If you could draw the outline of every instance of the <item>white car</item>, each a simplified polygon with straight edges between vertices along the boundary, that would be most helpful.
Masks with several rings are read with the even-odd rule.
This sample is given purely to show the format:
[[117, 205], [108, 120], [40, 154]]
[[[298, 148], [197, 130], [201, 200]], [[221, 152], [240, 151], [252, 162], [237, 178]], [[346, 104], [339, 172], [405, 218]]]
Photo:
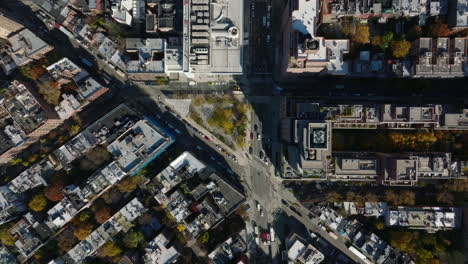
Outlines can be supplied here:
[[262, 209], [260, 211], [260, 216], [262, 216], [263, 218], [264, 214], [264, 213]]
[[259, 202], [257, 202], [257, 211], [260, 212], [261, 211], [261, 207]]
[[273, 228], [274, 227], [270, 227], [270, 241], [273, 242], [275, 241], [275, 232]]

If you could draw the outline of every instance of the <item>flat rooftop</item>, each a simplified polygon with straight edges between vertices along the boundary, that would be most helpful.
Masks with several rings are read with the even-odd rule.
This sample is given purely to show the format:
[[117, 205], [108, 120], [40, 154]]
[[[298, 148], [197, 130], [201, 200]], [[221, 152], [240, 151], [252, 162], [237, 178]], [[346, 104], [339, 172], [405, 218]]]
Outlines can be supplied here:
[[117, 162], [124, 171], [131, 174], [135, 173], [146, 165], [146, 164], [157, 156], [169, 146], [173, 141], [172, 137], [167, 134], [153, 122], [147, 119], [144, 119], [139, 121], [133, 126], [126, 131], [107, 147], [108, 151], [113, 155]]

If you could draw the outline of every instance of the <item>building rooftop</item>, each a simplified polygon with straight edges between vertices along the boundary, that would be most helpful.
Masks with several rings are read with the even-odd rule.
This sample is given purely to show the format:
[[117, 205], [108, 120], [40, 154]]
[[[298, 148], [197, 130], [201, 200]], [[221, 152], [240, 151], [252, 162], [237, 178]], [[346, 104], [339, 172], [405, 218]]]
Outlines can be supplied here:
[[86, 152], [95, 146], [95, 142], [93, 138], [89, 136], [85, 133], [80, 133], [65, 144], [53, 152], [54, 157], [63, 165], [65, 166], [69, 164], [76, 159], [82, 156]]
[[456, 3], [457, 4], [456, 9], [456, 22], [455, 27], [461, 28], [465, 28], [468, 27], [468, 1], [466, 0], [457, 0]]
[[7, 184], [8, 188], [10, 188], [13, 192], [18, 193], [22, 193], [26, 191], [41, 185], [46, 186], [47, 184], [46, 180], [44, 179], [53, 174], [54, 170], [52, 163], [49, 160], [45, 159], [30, 167], [26, 170], [21, 173]]
[[126, 131], [115, 140], [107, 147], [108, 151], [112, 154], [121, 168], [126, 172], [132, 174], [136, 173], [150, 161], [156, 157], [170, 145], [174, 142], [173, 138], [165, 132], [152, 121], [147, 119], [144, 119], [139, 121], [133, 126]]
[[6, 223], [11, 220], [19, 214], [27, 210], [27, 205], [26, 207], [24, 196], [20, 193], [16, 193], [6, 186], [0, 186], [0, 224]]
[[127, 232], [132, 226], [132, 222], [141, 215], [145, 210], [145, 208], [136, 197], [126, 205], [104, 223], [91, 233], [86, 239], [81, 241], [63, 256], [56, 260], [50, 263], [80, 263], [87, 257], [91, 255], [102, 246], [111, 238], [121, 231]]
[[67, 223], [84, 208], [85, 204], [93, 201], [116, 183], [125, 177], [126, 175], [114, 161], [102, 169], [95, 172], [88, 178], [81, 188], [77, 188], [74, 186], [67, 186], [64, 191], [65, 197], [56, 205], [47, 212], [48, 216], [46, 223], [52, 230], [56, 230], [62, 227]]
[[179, 183], [185, 179], [192, 177], [197, 173], [207, 167], [194, 156], [189, 152], [186, 151], [169, 164], [169, 166], [167, 167], [157, 175], [156, 175], [155, 179], [163, 185], [162, 192], [166, 193]]
[[38, 58], [49, 51], [53, 49], [53, 48], [26, 28], [11, 36], [8, 40], [11, 46], [9, 47], [10, 55], [17, 66], [23, 65], [31, 61], [31, 58]]
[[148, 244], [145, 249], [144, 262], [146, 264], [169, 264], [174, 262], [180, 255], [180, 254], [174, 247], [170, 245], [169, 241], [163, 233], [161, 233], [152, 240]]
[[[213, 261], [214, 264], [225, 264], [232, 263], [231, 261], [239, 254], [247, 250], [247, 244], [245, 240], [239, 235], [229, 238], [220, 245], [210, 253], [209, 252], [208, 258]], [[239, 234], [243, 232], [242, 230]]]
[[16, 124], [27, 134], [31, 133], [45, 123], [48, 118], [45, 110], [41, 106], [38, 101], [31, 92], [27, 89], [25, 85], [17, 81], [13, 81], [8, 87], [4, 95], [0, 100], [0, 104], [8, 113]]
[[325, 256], [318, 250], [313, 246], [307, 242], [297, 234], [293, 234], [292, 236], [288, 238], [286, 242], [287, 244], [287, 253], [289, 261], [293, 261], [294, 263], [309, 264], [317, 264], [322, 262], [325, 260]]
[[127, 67], [126, 69], [128, 73], [165, 73], [164, 57], [165, 58], [165, 39], [151, 39], [131, 38], [127, 38], [126, 41], [126, 51], [131, 59], [127, 63]]
[[361, 178], [365, 177], [376, 178], [380, 173], [380, 163], [375, 155], [369, 155], [365, 153], [358, 153], [354, 152], [350, 153], [336, 153], [335, 151], [334, 156], [336, 161], [335, 172], [336, 176], [345, 176], [349, 178], [357, 177]]
[[389, 226], [399, 226], [417, 229], [425, 229], [433, 231], [457, 228], [459, 224], [458, 211], [454, 208], [426, 207], [415, 208], [405, 207], [399, 207], [395, 209], [390, 209], [386, 217], [386, 224]]
[[189, 71], [195, 73], [223, 73], [240, 74], [243, 70], [241, 49], [243, 29], [243, 2], [222, 0], [211, 3], [206, 0], [191, 0], [183, 5], [190, 5], [190, 7], [183, 10], [190, 10], [190, 13], [184, 13], [184, 31], [189, 37], [184, 39], [184, 64], [190, 67], [185, 67], [183, 71]]

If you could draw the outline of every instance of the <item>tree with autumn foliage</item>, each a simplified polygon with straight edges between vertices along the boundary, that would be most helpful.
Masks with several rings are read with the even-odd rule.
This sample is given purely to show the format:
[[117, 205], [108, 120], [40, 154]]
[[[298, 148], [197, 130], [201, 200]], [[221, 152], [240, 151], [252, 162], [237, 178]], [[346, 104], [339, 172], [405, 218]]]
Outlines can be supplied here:
[[432, 24], [427, 26], [428, 35], [429, 35], [432, 37], [445, 37], [449, 36], [450, 32], [451, 32], [447, 24], [442, 22], [441, 20], [437, 20], [436, 23]]
[[45, 197], [51, 201], [55, 201], [53, 202], [60, 201], [63, 197], [63, 192], [64, 184], [61, 182], [55, 182], [47, 186], [47, 187], [44, 192]]
[[118, 184], [118, 190], [123, 193], [126, 193], [131, 192], [136, 189], [138, 185], [141, 181], [142, 180], [140, 174], [139, 176], [138, 174], [133, 176], [127, 177]]
[[99, 252], [101, 256], [106, 257], [115, 257], [121, 254], [122, 253], [122, 249], [116, 244], [110, 241], [108, 241], [100, 248]]
[[47, 72], [47, 70], [40, 64], [35, 64], [31, 66], [30, 71], [30, 75], [32, 80], [37, 80]]
[[29, 201], [28, 206], [32, 211], [34, 211], [39, 212], [45, 209], [47, 205], [47, 201], [44, 195], [42, 194], [37, 194], [33, 196], [33, 198]]
[[46, 102], [52, 105], [58, 105], [59, 103], [61, 93], [60, 89], [60, 85], [56, 82], [49, 81], [45, 81], [38, 84], [39, 88], [39, 92], [43, 97]]
[[75, 223], [73, 229], [73, 235], [79, 240], [84, 240], [91, 234], [94, 229], [94, 227], [91, 223], [87, 222], [78, 222], [80, 223]]
[[354, 34], [352, 37], [352, 41], [359, 44], [365, 44], [369, 43], [370, 34], [369, 31], [369, 27], [366, 25], [361, 24], [357, 26]]
[[396, 58], [402, 58], [408, 55], [409, 52], [411, 47], [411, 43], [409, 41], [403, 40], [394, 40], [390, 43], [390, 47], [392, 51], [392, 55]]
[[94, 216], [97, 223], [102, 224], [108, 220], [112, 215], [111, 210], [109, 207], [102, 207], [95, 212], [95, 216]]

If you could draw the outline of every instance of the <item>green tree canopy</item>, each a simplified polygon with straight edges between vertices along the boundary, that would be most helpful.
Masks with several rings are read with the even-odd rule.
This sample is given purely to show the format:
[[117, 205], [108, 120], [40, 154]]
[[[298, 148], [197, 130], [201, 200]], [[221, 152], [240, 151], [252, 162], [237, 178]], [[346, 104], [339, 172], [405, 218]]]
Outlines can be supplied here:
[[125, 234], [123, 238], [123, 244], [124, 244], [126, 248], [135, 248], [144, 241], [144, 237], [142, 233], [140, 232], [129, 232]]

